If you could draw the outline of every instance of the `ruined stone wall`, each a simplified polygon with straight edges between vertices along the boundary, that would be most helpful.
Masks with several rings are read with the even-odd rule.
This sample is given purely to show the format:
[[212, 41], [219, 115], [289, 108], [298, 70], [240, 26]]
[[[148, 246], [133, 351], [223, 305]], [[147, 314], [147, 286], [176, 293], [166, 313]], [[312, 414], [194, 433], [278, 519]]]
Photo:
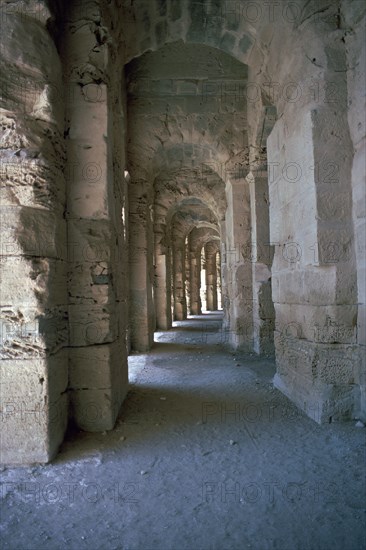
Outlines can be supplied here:
[[32, 462], [46, 462], [54, 456], [63, 437], [67, 422], [68, 397], [66, 392], [68, 383], [68, 305], [66, 282], [67, 266], [66, 225], [64, 214], [66, 201], [64, 168], [65, 162], [65, 151], [63, 139], [63, 119], [62, 68], [54, 42], [46, 27], [51, 15], [44, 3], [13, 3], [1, 6], [1, 90], [2, 94], [1, 117], [1, 279], [1, 409], [2, 429], [1, 461], [13, 463]]
[[94, 431], [112, 429], [127, 387], [128, 261], [127, 239], [128, 207], [125, 177], [125, 88], [121, 55], [108, 30], [114, 15], [103, 3], [85, 1], [64, 6], [57, 4], [58, 11], [50, 13], [43, 3], [13, 3], [2, 8], [2, 44], [3, 84], [1, 170], [4, 183], [1, 190], [2, 222], [2, 290], [2, 359], [1, 364], [2, 412], [4, 420], [2, 459], [8, 462], [45, 462], [54, 456], [62, 440], [69, 416], [82, 428]]
[[[185, 278], [189, 272], [190, 311], [200, 313], [199, 280], [202, 247], [220, 235], [224, 324], [232, 345], [271, 353], [273, 323], [277, 368], [275, 385], [319, 423], [365, 415], [365, 214], [364, 111], [365, 7], [362, 0], [274, 2], [256, 2], [254, 13], [245, 2], [87, 0], [53, 4], [56, 11], [50, 14], [45, 2], [13, 2], [2, 5], [2, 81], [1, 206], [1, 280], [2, 332], [1, 391], [4, 426], [2, 459], [9, 462], [47, 461], [54, 455], [66, 429], [68, 413], [83, 430], [111, 429], [127, 389], [127, 349], [133, 349], [149, 350], [155, 328], [171, 327], [171, 295], [175, 298], [176, 319], [187, 316]], [[186, 265], [185, 241], [188, 235], [190, 270]]]

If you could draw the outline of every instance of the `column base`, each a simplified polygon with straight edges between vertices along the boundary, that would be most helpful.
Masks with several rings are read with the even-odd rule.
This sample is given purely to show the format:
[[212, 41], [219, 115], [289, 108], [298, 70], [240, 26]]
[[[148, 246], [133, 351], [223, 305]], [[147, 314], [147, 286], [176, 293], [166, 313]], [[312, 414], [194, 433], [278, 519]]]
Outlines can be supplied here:
[[320, 424], [333, 422], [350, 420], [354, 417], [360, 398], [359, 386], [355, 382], [355, 373], [360, 359], [358, 350], [356, 345], [330, 344], [320, 344], [294, 338], [283, 339], [276, 332], [276, 354], [277, 372], [273, 381], [274, 385], [311, 418]]
[[68, 398], [66, 393], [68, 376], [67, 352], [63, 350], [54, 356], [19, 360], [5, 359], [0, 362], [1, 374], [1, 413], [2, 421], [0, 462], [12, 465], [24, 465], [38, 463], [46, 463], [52, 460], [57, 453], [59, 446], [63, 440], [67, 425], [68, 415]]
[[72, 414], [76, 424], [82, 430], [93, 432], [99, 432], [113, 429], [119, 411], [128, 389], [128, 372], [126, 352], [122, 341], [113, 343], [70, 350], [70, 381]]

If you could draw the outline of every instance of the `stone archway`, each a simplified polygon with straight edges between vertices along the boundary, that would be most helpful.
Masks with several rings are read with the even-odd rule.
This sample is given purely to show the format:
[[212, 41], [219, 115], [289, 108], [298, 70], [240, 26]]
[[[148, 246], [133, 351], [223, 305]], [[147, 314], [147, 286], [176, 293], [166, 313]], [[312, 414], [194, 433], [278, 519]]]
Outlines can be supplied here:
[[[223, 16], [223, 3], [169, 2], [91, 2], [55, 4], [56, 13], [51, 13], [44, 2], [31, 3], [5, 13], [7, 21], [1, 55], [5, 70], [2, 169], [6, 185], [2, 194], [3, 219], [2, 268], [8, 282], [2, 294], [3, 336], [2, 384], [7, 394], [4, 461], [41, 462], [51, 459], [63, 437], [69, 413], [80, 428], [98, 431], [112, 428], [127, 388], [127, 356], [129, 333], [132, 346], [137, 346], [131, 308], [140, 312], [145, 332], [143, 346], [148, 350], [156, 321], [152, 289], [154, 278], [154, 185], [185, 180], [188, 197], [196, 181], [204, 180], [205, 190], [225, 189], [226, 200], [217, 203], [205, 192], [206, 203], [224, 214], [217, 217], [221, 234], [224, 307], [232, 345], [243, 345], [241, 317], [253, 315], [253, 330], [248, 343], [261, 353], [265, 348], [265, 335], [275, 316], [276, 386], [319, 423], [365, 413], [365, 383], [364, 200], [363, 179], [364, 122], [359, 120], [361, 72], [356, 67], [361, 55], [349, 32], [361, 17], [342, 0], [322, 11], [302, 0], [288, 3], [264, 17], [268, 2], [257, 2], [259, 13]], [[212, 68], [197, 74], [171, 72], [154, 80], [162, 55], [210, 61]], [[134, 85], [129, 76], [148, 67], [148, 89]], [[273, 295], [274, 311], [265, 311], [268, 292]], [[268, 246], [270, 260], [252, 253]], [[194, 106], [187, 117], [187, 102], [178, 104], [186, 95]], [[132, 175], [129, 184], [123, 176], [127, 167]], [[234, 211], [241, 201], [246, 214]], [[219, 68], [218, 78], [213, 79], [212, 67]], [[226, 261], [233, 250], [239, 259]], [[159, 114], [150, 116], [153, 102]], [[241, 254], [250, 249], [250, 258]], [[169, 80], [179, 87], [169, 88]], [[174, 110], [165, 110], [173, 102]]]

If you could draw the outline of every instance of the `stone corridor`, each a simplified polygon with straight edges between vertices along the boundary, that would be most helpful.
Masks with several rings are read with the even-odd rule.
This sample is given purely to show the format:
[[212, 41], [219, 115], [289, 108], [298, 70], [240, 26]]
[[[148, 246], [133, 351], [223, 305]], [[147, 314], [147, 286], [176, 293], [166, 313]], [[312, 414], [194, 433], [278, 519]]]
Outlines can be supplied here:
[[174, 330], [156, 333], [152, 352], [130, 356], [131, 386], [114, 430], [104, 433], [70, 432], [57, 458], [49, 465], [3, 470], [2, 475], [2, 549], [7, 550], [47, 550], [88, 548], [92, 550], [243, 550], [249, 548], [264, 550], [360, 550], [365, 543], [365, 521], [363, 459], [365, 448], [363, 430], [356, 430], [353, 424], [318, 425], [302, 413], [272, 385], [274, 362], [254, 355], [230, 353], [223, 341], [221, 314], [210, 313], [175, 323]]
[[366, 42], [366, 1], [357, 0], [0, 0], [0, 386], [2, 535], [6, 548], [17, 550], [90, 547], [147, 550], [197, 549], [358, 550], [363, 546], [366, 401]]
[[151, 349], [155, 330], [169, 330], [174, 322], [221, 306], [223, 310], [223, 335], [232, 349], [275, 358], [274, 385], [315, 422], [366, 421], [366, 392], [365, 69], [365, 0], [232, 1], [228, 0], [8, 0], [1, 2], [1, 262], [1, 462], [9, 464], [45, 463], [55, 458], [70, 422], [85, 431], [102, 432], [113, 428], [128, 390], [128, 354]]

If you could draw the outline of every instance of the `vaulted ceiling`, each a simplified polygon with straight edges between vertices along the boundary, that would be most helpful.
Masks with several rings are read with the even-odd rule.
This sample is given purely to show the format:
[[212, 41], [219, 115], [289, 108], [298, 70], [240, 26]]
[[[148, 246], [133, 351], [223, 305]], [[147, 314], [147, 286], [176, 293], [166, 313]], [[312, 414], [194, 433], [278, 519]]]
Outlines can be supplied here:
[[[218, 228], [218, 222], [224, 218], [226, 209], [225, 182], [227, 171], [239, 163], [243, 166], [247, 160], [246, 97], [247, 67], [229, 55], [210, 46], [188, 44], [179, 41], [169, 44], [154, 52], [148, 52], [130, 62], [126, 67], [129, 136], [128, 149], [129, 168], [132, 178], [143, 179], [151, 185], [156, 222], [167, 224], [169, 231], [177, 238], [180, 230], [182, 240], [195, 227]], [[174, 228], [169, 226], [174, 222]]]

